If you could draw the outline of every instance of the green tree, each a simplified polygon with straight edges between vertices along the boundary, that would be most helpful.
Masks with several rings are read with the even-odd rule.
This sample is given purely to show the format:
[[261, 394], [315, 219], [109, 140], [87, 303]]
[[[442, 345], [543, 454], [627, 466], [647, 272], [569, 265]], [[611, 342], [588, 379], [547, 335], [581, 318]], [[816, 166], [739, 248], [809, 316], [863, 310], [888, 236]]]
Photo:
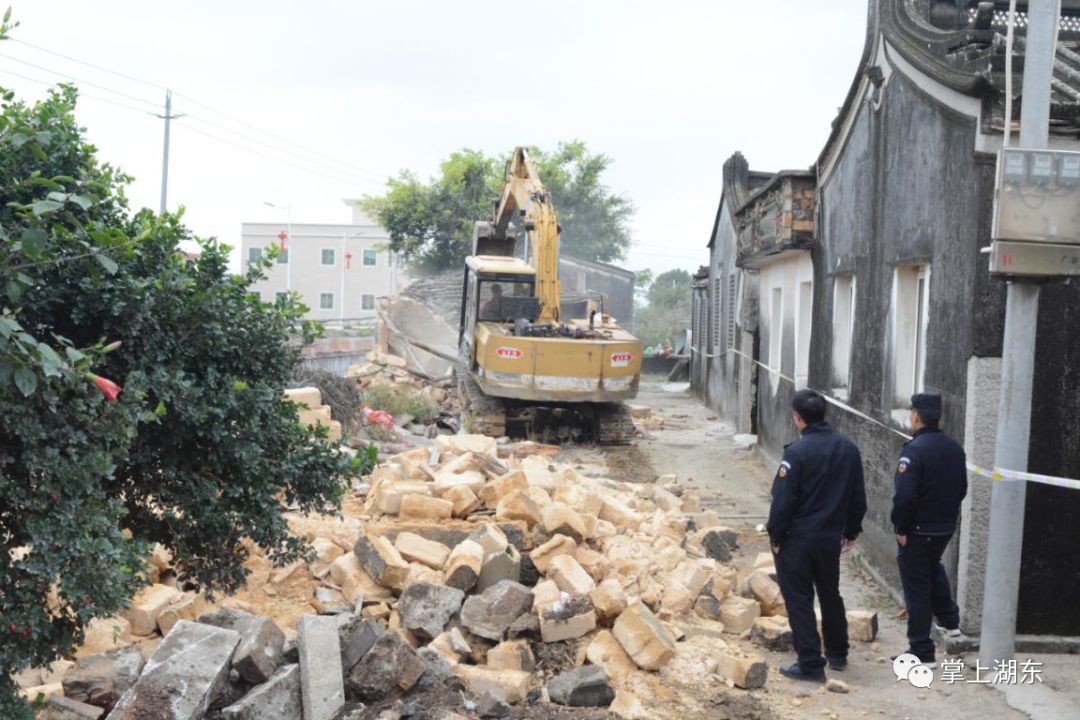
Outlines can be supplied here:
[[640, 304], [635, 311], [635, 334], [647, 345], [654, 345], [667, 341], [674, 341], [676, 336], [690, 326], [692, 310], [692, 278], [686, 270], [674, 269], [660, 274], [654, 278], [639, 273], [647, 286], [643, 293], [646, 302]]
[[371, 461], [354, 461], [296, 421], [295, 406], [280, 399], [299, 352], [285, 342], [298, 330], [310, 341], [318, 328], [300, 321], [304, 309], [289, 300], [263, 304], [249, 288], [271, 260], [238, 278], [228, 273], [228, 248], [212, 240], [200, 240], [201, 256], [192, 262], [179, 253], [180, 242], [193, 239], [178, 216], [129, 212], [122, 190], [128, 178], [99, 160], [74, 119], [75, 89], [64, 85], [41, 102], [28, 107], [3, 90], [0, 105], [0, 418], [0, 696], [0, 718], [30, 718], [28, 705], [16, 699], [9, 673], [72, 653], [90, 619], [114, 614], [143, 582], [144, 560], [150, 543], [160, 542], [172, 550], [185, 580], [207, 590], [231, 590], [244, 580], [245, 538], [284, 561], [304, 551], [303, 540], [290, 536], [279, 506], [283, 502], [309, 512], [333, 510], [348, 479]]
[[[474, 221], [490, 218], [501, 187], [506, 158], [492, 158], [477, 150], [464, 149], [454, 153], [441, 164], [439, 175], [425, 183], [408, 170], [388, 181], [386, 194], [363, 199], [362, 208], [387, 229], [390, 236], [390, 247], [422, 271], [435, 271], [461, 266], [471, 247]], [[588, 260], [607, 262], [623, 259], [630, 244], [629, 224], [634, 208], [628, 199], [614, 194], [602, 183], [602, 175], [612, 162], [604, 154], [589, 154], [583, 142], [560, 143], [556, 151], [549, 154], [535, 148], [530, 151], [541, 179], [550, 192], [562, 227], [562, 244], [566, 252]]]

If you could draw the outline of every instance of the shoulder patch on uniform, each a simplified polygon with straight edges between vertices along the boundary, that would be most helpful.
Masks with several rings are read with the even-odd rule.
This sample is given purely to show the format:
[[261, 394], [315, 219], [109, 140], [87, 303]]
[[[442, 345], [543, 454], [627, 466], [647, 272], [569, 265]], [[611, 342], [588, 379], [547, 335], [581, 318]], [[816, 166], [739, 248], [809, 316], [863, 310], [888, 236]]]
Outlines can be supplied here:
[[791, 467], [790, 463], [787, 461], [782, 461], [779, 468], [778, 472], [778, 476], [782, 478], [786, 477], [787, 474]]
[[901, 474], [905, 473], [910, 463], [910, 458], [906, 457], [901, 457], [899, 461], [898, 468], [898, 472]]

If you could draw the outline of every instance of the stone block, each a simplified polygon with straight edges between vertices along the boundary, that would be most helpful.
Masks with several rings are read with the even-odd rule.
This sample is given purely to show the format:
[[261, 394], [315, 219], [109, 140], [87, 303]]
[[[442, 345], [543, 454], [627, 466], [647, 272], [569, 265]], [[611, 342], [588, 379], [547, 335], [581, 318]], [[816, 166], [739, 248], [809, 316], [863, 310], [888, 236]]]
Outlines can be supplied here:
[[548, 643], [574, 639], [582, 637], [595, 629], [597, 623], [595, 610], [587, 596], [573, 597], [569, 602], [544, 609], [539, 614], [539, 622], [542, 641]]
[[104, 708], [85, 703], [60, 695], [53, 695], [48, 701], [44, 709], [37, 716], [37, 720], [98, 720], [106, 713]]
[[606, 559], [603, 554], [586, 546], [583, 545], [578, 547], [574, 554], [574, 558], [583, 569], [598, 583], [603, 580], [607, 573], [608, 567]]
[[433, 488], [435, 495], [442, 498], [455, 489], [467, 489], [474, 495], [482, 489], [486, 482], [486, 476], [481, 472], [474, 470], [469, 470], [462, 472], [455, 472], [444, 470], [436, 473]]
[[157, 618], [170, 604], [180, 599], [182, 595], [176, 588], [160, 584], [154, 584], [138, 592], [132, 600], [131, 606], [122, 613], [130, 622], [132, 634], [139, 636], [148, 636], [154, 634], [157, 630]]
[[592, 578], [571, 555], [559, 555], [549, 562], [547, 573], [547, 577], [555, 582], [561, 590], [576, 596], [586, 596], [595, 586], [595, 582]]
[[542, 526], [547, 533], [551, 535], [561, 534], [570, 538], [580, 544], [587, 535], [587, 530], [583, 520], [579, 514], [569, 506], [560, 502], [551, 502], [542, 508]]
[[112, 708], [129, 688], [133, 686], [138, 679], [145, 664], [144, 656], [137, 647], [128, 646], [85, 657], [78, 659], [73, 667], [64, 675], [62, 682], [64, 695], [73, 700], [108, 709]]
[[642, 521], [642, 517], [636, 512], [623, 503], [613, 498], [604, 498], [602, 506], [599, 515], [599, 519], [604, 520], [611, 523], [617, 527], [632, 530], [637, 530]]
[[322, 402], [321, 391], [316, 387], [287, 388], [284, 392], [284, 398], [288, 401], [296, 403], [301, 406], [301, 409], [314, 409], [322, 406]]
[[744, 656], [723, 652], [714, 657], [718, 663], [717, 674], [741, 689], [756, 689], [764, 686], [768, 676], [768, 666], [762, 657], [756, 655]]
[[782, 616], [768, 616], [755, 619], [751, 632], [751, 639], [755, 644], [770, 650], [784, 652], [792, 649], [792, 632], [787, 618]]
[[694, 612], [697, 616], [707, 620], [720, 621], [721, 615], [722, 603], [708, 592], [704, 592], [696, 598], [694, 605]]
[[485, 667], [460, 664], [454, 668], [456, 674], [471, 694], [478, 697], [486, 694], [497, 700], [511, 705], [520, 703], [525, 700], [529, 687], [531, 676], [530, 672], [510, 670], [497, 670]]
[[478, 543], [483, 549], [485, 558], [489, 557], [494, 554], [504, 552], [506, 548], [510, 543], [505, 533], [496, 525], [492, 523], [485, 523], [469, 535], [468, 539]]
[[671, 580], [663, 588], [661, 599], [661, 605], [664, 610], [674, 614], [680, 614], [688, 612], [694, 605], [696, 598], [683, 584], [677, 581]]
[[460, 434], [458, 435], [441, 435], [436, 437], [436, 446], [440, 452], [450, 452], [461, 454], [471, 452], [477, 454], [483, 454], [494, 458], [497, 457], [497, 446], [495, 438], [480, 434]]
[[322, 537], [316, 537], [311, 544], [315, 557], [309, 564], [312, 574], [317, 577], [323, 577], [328, 570], [329, 565], [344, 554], [344, 549], [332, 540]]
[[589, 663], [604, 668], [610, 678], [614, 679], [618, 683], [625, 683], [634, 673], [638, 672], [638, 667], [609, 630], [601, 630], [593, 638], [586, 649], [586, 658]]
[[849, 639], [860, 642], [873, 642], [876, 638], [878, 631], [878, 617], [876, 611], [860, 610], [849, 610], [847, 613], [848, 631]]
[[403, 559], [410, 562], [417, 562], [436, 570], [442, 570], [451, 552], [450, 548], [440, 543], [432, 541], [410, 532], [403, 532], [398, 535], [394, 543], [395, 547]]
[[430, 639], [441, 634], [451, 618], [460, 610], [465, 594], [456, 588], [422, 582], [410, 586], [400, 596], [397, 608], [403, 627], [418, 634], [422, 637]]
[[601, 582], [589, 593], [589, 597], [594, 607], [600, 622], [609, 626], [626, 609], [628, 601], [627, 596], [618, 580], [611, 578]]
[[765, 572], [761, 570], [755, 570], [748, 578], [749, 590], [760, 606], [762, 616], [786, 615], [786, 607], [778, 584]]
[[510, 625], [520, 616], [530, 612], [533, 602], [533, 593], [523, 585], [504, 579], [481, 594], [469, 597], [464, 603], [461, 612], [461, 624], [475, 635], [495, 641], [501, 641]]
[[374, 505], [381, 513], [391, 515], [399, 515], [401, 511], [401, 504], [404, 497], [411, 495], [431, 496], [433, 491], [431, 483], [419, 481], [408, 481], [397, 480], [393, 481], [384, 481], [374, 486]]
[[550, 609], [553, 604], [558, 601], [562, 592], [552, 580], [545, 579], [541, 581], [533, 588], [534, 600], [532, 608], [532, 612], [539, 614], [543, 610]]
[[722, 603], [720, 620], [723, 624], [725, 631], [734, 634], [740, 634], [752, 627], [755, 619], [761, 615], [760, 607], [755, 600], [738, 596], [730, 596]]
[[320, 586], [315, 589], [313, 597], [310, 602], [311, 606], [321, 615], [337, 615], [351, 613], [355, 607], [355, 603], [349, 602], [341, 591], [328, 587]]
[[647, 711], [639, 699], [627, 690], [621, 689], [616, 692], [616, 696], [608, 710], [624, 720], [651, 720], [652, 714]]
[[495, 479], [483, 486], [477, 494], [486, 508], [496, 509], [500, 501], [514, 491], [527, 492], [529, 485], [524, 472], [520, 470], [511, 470], [511, 471]]
[[76, 659], [104, 652], [129, 645], [132, 641], [131, 623], [125, 618], [118, 616], [107, 618], [96, 618], [90, 621], [86, 628], [83, 643], [75, 653]]
[[591, 665], [577, 668], [560, 673], [547, 684], [550, 701], [560, 705], [579, 707], [607, 707], [615, 699], [615, 691], [602, 667]]
[[302, 720], [302, 699], [300, 666], [296, 663], [279, 667], [266, 682], [255, 687], [238, 701], [222, 709], [221, 714], [222, 720], [264, 720], [271, 718], [278, 720]]
[[695, 534], [695, 539], [702, 547], [707, 557], [723, 562], [731, 561], [731, 553], [737, 546], [737, 532], [728, 528], [718, 527], [704, 529]]
[[168, 606], [158, 615], [157, 622], [158, 629], [162, 636], [167, 635], [174, 625], [181, 619], [194, 621], [204, 612], [206, 605], [204, 598], [200, 595], [192, 593], [186, 593], [178, 600]]
[[393, 598], [390, 590], [376, 583], [361, 567], [355, 553], [349, 552], [336, 560], [330, 565], [329, 572], [332, 582], [340, 588], [342, 593], [349, 602], [355, 604], [357, 600], [362, 599], [370, 601], [378, 601]]
[[467, 539], [458, 544], [451, 552], [444, 567], [443, 575], [445, 584], [466, 592], [470, 590], [475, 586], [483, 567], [484, 555], [484, 549], [479, 543]]
[[514, 640], [503, 642], [488, 651], [486, 665], [490, 668], [498, 670], [512, 670], [530, 672], [536, 669], [536, 662], [529, 643], [525, 640]]
[[338, 630], [339, 645], [341, 652], [341, 664], [344, 672], [348, 673], [374, 645], [377, 640], [382, 637], [385, 631], [377, 622], [354, 616], [340, 622]]
[[704, 589], [711, 579], [715, 571], [715, 561], [707, 559], [697, 560], [688, 559], [681, 562], [671, 575], [670, 579], [681, 584], [688, 589], [693, 596], [697, 596]]
[[361, 701], [367, 703], [379, 702], [411, 689], [424, 673], [426, 666], [424, 661], [411, 646], [407, 643], [396, 632], [388, 632], [375, 642], [373, 646], [353, 668], [348, 675], [348, 687], [351, 694]]
[[670, 491], [658, 485], [652, 486], [652, 499], [658, 508], [665, 512], [681, 512], [681, 500]]
[[643, 603], [639, 601], [630, 605], [617, 619], [612, 630], [613, 635], [627, 653], [641, 669], [657, 670], [668, 662], [674, 657], [676, 650], [674, 637]]
[[550, 561], [554, 558], [561, 555], [573, 555], [577, 549], [577, 543], [571, 538], [564, 535], [556, 534], [547, 541], [530, 552], [529, 556], [537, 570], [542, 573], [546, 574]]
[[519, 582], [521, 573], [521, 556], [517, 549], [511, 545], [507, 545], [503, 551], [489, 555], [484, 562], [475, 587], [475, 592], [481, 592], [503, 580], [510, 580], [514, 582]]
[[343, 706], [345, 700], [341, 650], [339, 636], [339, 621], [333, 617], [304, 615], [297, 624], [297, 643], [299, 651], [302, 706], [304, 720], [331, 720]]
[[501, 520], [510, 521], [521, 521], [527, 524], [530, 528], [542, 521], [542, 512], [535, 500], [528, 495], [526, 491], [514, 490], [502, 498], [496, 506], [496, 517]]
[[272, 620], [229, 608], [222, 608], [199, 617], [199, 622], [235, 631], [240, 634], [241, 640], [232, 658], [232, 666], [247, 683], [256, 684], [265, 683], [282, 662], [285, 640], [284, 634]]
[[[204, 624], [181, 620], [174, 627], [149, 659], [136, 683], [126, 692], [108, 716], [108, 720], [130, 720], [134, 718], [153, 718], [157, 720], [200, 720], [209, 708], [211, 702], [228, 684], [231, 658], [242, 637], [237, 632]], [[169, 688], [168, 703], [162, 703], [162, 688]], [[323, 720], [315, 716], [312, 720]]]
[[403, 559], [390, 540], [382, 536], [369, 537], [365, 534], [361, 534], [354, 547], [354, 552], [360, 566], [371, 578], [384, 587], [393, 588], [401, 586], [407, 577], [409, 569], [408, 563]]
[[557, 486], [554, 471], [555, 467], [549, 458], [538, 456], [531, 456], [521, 459], [521, 468], [525, 473], [530, 485], [539, 487], [549, 492], [554, 491]]
[[441, 495], [442, 499], [449, 501], [453, 504], [452, 515], [457, 518], [463, 518], [467, 517], [481, 506], [481, 502], [475, 493], [470, 487], [464, 486], [452, 487]]
[[399, 516], [403, 518], [417, 520], [430, 520], [434, 521], [446, 519], [450, 519], [453, 515], [453, 505], [451, 501], [439, 498], [413, 494], [404, 496], [401, 501]]

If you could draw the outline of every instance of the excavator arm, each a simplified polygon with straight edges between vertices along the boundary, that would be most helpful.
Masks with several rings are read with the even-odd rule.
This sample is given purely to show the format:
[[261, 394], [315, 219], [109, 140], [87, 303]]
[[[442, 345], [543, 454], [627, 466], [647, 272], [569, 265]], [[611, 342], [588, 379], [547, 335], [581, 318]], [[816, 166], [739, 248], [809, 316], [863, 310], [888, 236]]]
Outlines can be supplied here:
[[496, 239], [505, 240], [507, 231], [515, 212], [522, 216], [528, 236], [528, 247], [531, 263], [536, 272], [536, 296], [540, 302], [540, 314], [537, 322], [558, 322], [560, 318], [560, 285], [558, 277], [559, 242], [559, 229], [555, 212], [549, 194], [538, 177], [533, 161], [529, 158], [525, 147], [517, 147], [507, 165], [501, 197], [496, 209], [494, 220], [492, 224], [493, 234]]

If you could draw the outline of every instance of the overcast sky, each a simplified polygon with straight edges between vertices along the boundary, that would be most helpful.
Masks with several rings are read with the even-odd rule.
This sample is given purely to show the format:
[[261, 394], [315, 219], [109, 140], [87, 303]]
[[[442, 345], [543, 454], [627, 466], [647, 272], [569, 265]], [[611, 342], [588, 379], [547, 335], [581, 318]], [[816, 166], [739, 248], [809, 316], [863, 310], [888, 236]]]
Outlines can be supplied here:
[[[614, 159], [605, 183], [635, 203], [634, 246], [623, 265], [635, 270], [693, 269], [707, 261], [706, 245], [721, 191], [722, 161], [739, 149], [755, 169], [806, 168], [814, 162], [857, 69], [865, 32], [866, 0], [666, 1], [551, 1], [541, 3], [330, 0], [156, 3], [143, 0], [12, 0], [16, 41], [0, 43], [0, 83], [27, 99], [40, 97], [47, 86], [11, 74], [55, 83], [71, 75], [84, 93], [77, 115], [103, 158], [136, 177], [128, 195], [135, 206], [159, 207], [163, 122], [148, 113], [161, 112], [166, 86], [174, 90], [174, 110], [187, 116], [173, 122], [168, 207], [184, 206], [193, 231], [238, 245], [241, 221], [286, 221], [286, 212], [263, 204], [291, 205], [293, 222], [348, 222], [349, 212], [340, 199], [379, 192], [386, 177], [406, 167], [427, 178], [448, 154], [465, 146], [500, 155], [523, 143], [551, 149], [559, 140], [577, 138]], [[134, 77], [127, 79], [37, 48]]]

